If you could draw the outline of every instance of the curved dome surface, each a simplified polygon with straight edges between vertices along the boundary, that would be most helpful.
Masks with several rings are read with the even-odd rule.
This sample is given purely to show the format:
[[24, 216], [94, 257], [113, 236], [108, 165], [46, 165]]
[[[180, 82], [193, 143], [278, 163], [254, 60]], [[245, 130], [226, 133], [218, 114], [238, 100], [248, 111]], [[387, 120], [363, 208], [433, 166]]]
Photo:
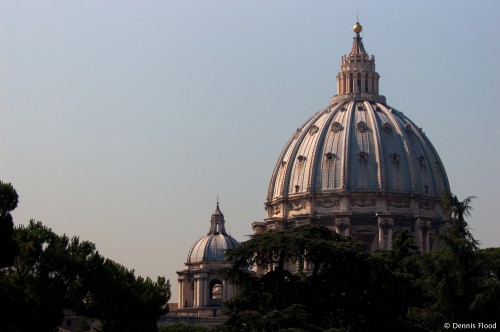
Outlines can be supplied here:
[[217, 261], [225, 261], [225, 250], [234, 248], [239, 244], [234, 238], [229, 235], [220, 233], [218, 234], [210, 234], [203, 237], [196, 242], [191, 248], [188, 255], [188, 263], [212, 262]]
[[337, 76], [337, 92], [328, 106], [308, 119], [293, 135], [284, 148], [278, 159], [272, 174], [265, 204], [267, 213], [265, 223], [253, 223], [254, 232], [258, 233], [270, 229], [285, 229], [306, 223], [314, 223], [329, 227], [345, 235], [356, 235], [368, 245], [370, 250], [391, 249], [394, 234], [402, 229], [410, 229], [422, 250], [429, 250], [438, 243], [433, 234], [438, 233], [448, 219], [439, 205], [439, 199], [442, 193], [450, 190], [446, 173], [441, 159], [430, 141], [422, 130], [401, 112], [388, 105], [385, 97], [379, 94], [379, 75], [375, 70], [375, 57], [366, 53], [360, 34], [362, 25], [355, 23], [352, 50], [341, 58], [341, 68]]
[[217, 201], [217, 206], [211, 217], [210, 225], [210, 229], [206, 236], [201, 238], [190, 248], [187, 259], [187, 264], [207, 262], [223, 262], [225, 259], [225, 250], [234, 248], [239, 245], [239, 242], [237, 241], [225, 231], [225, 223], [224, 216], [219, 207], [219, 203]]
[[436, 151], [423, 131], [399, 111], [381, 102], [362, 100], [344, 100], [332, 104], [312, 117], [296, 132], [286, 145], [278, 160], [271, 179], [268, 195], [268, 203], [291, 196], [309, 194], [323, 194], [345, 192], [368, 192], [405, 193], [433, 196], [438, 196], [442, 192], [450, 189], [443, 165]]

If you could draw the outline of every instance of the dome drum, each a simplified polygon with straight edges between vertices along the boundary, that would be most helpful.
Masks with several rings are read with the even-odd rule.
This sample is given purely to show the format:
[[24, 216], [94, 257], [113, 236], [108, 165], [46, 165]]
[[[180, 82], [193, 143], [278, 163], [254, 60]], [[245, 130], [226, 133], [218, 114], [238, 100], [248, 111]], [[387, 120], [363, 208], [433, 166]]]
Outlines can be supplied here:
[[411, 197], [398, 193], [399, 194], [373, 193], [370, 195], [366, 193], [337, 193], [333, 193], [310, 196], [304, 195], [298, 198], [294, 197], [287, 200], [274, 201], [266, 206], [267, 214], [267, 218], [290, 219], [296, 217], [301, 217], [305, 216], [313, 218], [318, 218], [324, 215], [328, 216], [332, 215], [345, 213], [354, 214], [358, 213], [362, 214], [367, 212], [374, 213], [382, 212], [387, 213], [395, 213], [400, 214], [405, 213], [417, 216], [422, 215], [432, 216], [438, 218], [443, 216], [443, 212], [439, 204], [439, 199], [434, 197], [419, 195]]

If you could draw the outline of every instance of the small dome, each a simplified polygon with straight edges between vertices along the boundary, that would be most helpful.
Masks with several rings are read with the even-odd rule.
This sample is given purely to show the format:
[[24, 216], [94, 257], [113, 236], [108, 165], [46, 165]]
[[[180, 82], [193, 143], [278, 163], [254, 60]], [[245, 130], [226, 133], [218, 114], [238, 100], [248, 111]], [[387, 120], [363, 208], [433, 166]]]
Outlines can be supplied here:
[[212, 214], [210, 224], [210, 229], [206, 236], [201, 238], [190, 248], [187, 259], [187, 264], [206, 262], [223, 262], [225, 259], [225, 250], [234, 248], [239, 245], [239, 242], [237, 241], [225, 231], [225, 223], [224, 216], [219, 207], [219, 203], [217, 202], [216, 210]]
[[203, 237], [196, 242], [191, 248], [189, 252], [187, 262], [188, 264], [206, 262], [225, 261], [225, 250], [235, 248], [239, 243], [231, 236], [227, 234], [218, 233], [220, 234], [210, 234]]

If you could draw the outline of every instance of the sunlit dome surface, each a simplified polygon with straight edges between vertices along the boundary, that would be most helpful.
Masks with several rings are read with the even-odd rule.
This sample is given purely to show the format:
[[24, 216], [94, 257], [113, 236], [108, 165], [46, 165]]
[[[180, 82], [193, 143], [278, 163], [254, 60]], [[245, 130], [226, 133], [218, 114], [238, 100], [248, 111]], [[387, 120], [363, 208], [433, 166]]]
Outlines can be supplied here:
[[436, 151], [423, 131], [407, 117], [400, 112], [384, 103], [370, 100], [339, 100], [313, 116], [298, 129], [286, 145], [278, 161], [273, 173], [268, 195], [268, 202], [305, 194], [314, 195], [366, 192], [402, 194], [410, 194], [433, 197], [439, 196], [441, 192], [449, 190], [448, 180], [442, 163]]

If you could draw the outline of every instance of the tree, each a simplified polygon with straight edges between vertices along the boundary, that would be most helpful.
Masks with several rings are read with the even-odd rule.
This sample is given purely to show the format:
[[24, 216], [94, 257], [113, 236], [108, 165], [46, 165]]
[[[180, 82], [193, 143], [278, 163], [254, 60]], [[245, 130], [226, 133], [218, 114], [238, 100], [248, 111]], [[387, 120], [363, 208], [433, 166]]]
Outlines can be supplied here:
[[13, 186], [9, 183], [4, 183], [0, 180], [0, 268], [12, 266], [14, 260], [19, 248], [13, 238], [14, 226], [12, 217], [10, 213], [12, 211], [18, 206], [18, 195]]
[[419, 260], [420, 274], [415, 284], [422, 292], [427, 299], [409, 311], [409, 317], [433, 330], [446, 330], [443, 326], [444, 322], [468, 323], [472, 321], [494, 322], [500, 311], [500, 288], [497, 280], [495, 281], [490, 270], [486, 268], [479, 252], [478, 243], [473, 237], [469, 230], [465, 218], [470, 215], [471, 208], [470, 203], [474, 197], [469, 197], [462, 201], [452, 194], [448, 193], [442, 197], [442, 206], [450, 214], [451, 220], [446, 230], [439, 238], [443, 248], [422, 254]]
[[[236, 248], [228, 251], [227, 256], [232, 263], [231, 267], [224, 270], [225, 277], [238, 287], [239, 293], [226, 304], [229, 317], [227, 324], [244, 331], [264, 330], [268, 331], [289, 328], [298, 328], [310, 330], [341, 328], [352, 331], [358, 330], [369, 331], [387, 330], [387, 326], [398, 318], [399, 312], [394, 313], [383, 308], [391, 299], [381, 301], [376, 297], [383, 292], [376, 292], [375, 287], [380, 285], [380, 274], [390, 275], [387, 265], [380, 265], [365, 252], [361, 243], [333, 232], [324, 227], [307, 225], [287, 231], [272, 232], [256, 235]], [[268, 273], [261, 276], [251, 272], [249, 268], [258, 268]]]
[[168, 311], [166, 304], [170, 296], [170, 282], [160, 276], [155, 283], [150, 278], [135, 277], [133, 270], [129, 270], [123, 266], [109, 259], [104, 259], [87, 279], [87, 283], [85, 288], [88, 292], [76, 310], [77, 314], [98, 319], [101, 323], [102, 327], [101, 331], [132, 331], [157, 331], [157, 318]]
[[99, 320], [102, 325], [102, 331], [156, 331], [156, 322], [160, 315], [166, 311], [166, 304], [170, 296], [170, 283], [160, 276], [155, 283], [148, 278], [136, 277], [134, 273], [121, 265], [103, 257], [98, 253], [93, 243], [86, 241], [80, 241], [78, 237], [59, 236], [40, 222], [31, 221], [28, 226], [20, 226], [14, 229], [14, 234], [20, 250], [13, 266], [0, 271], [0, 296], [3, 310], [0, 310], [0, 331], [53, 331], [59, 324], [63, 316], [63, 309], [71, 309], [79, 316]]
[[2, 284], [3, 298], [9, 304], [0, 312], [3, 331], [26, 331], [30, 330], [51, 331], [58, 325], [63, 316], [62, 309], [71, 307], [71, 302], [76, 301], [69, 296], [69, 290], [74, 290], [81, 283], [80, 272], [85, 269], [84, 264], [90, 255], [96, 254], [94, 246], [88, 242], [80, 243], [77, 237], [71, 240], [66, 236], [58, 236], [48, 228], [41, 223], [31, 220], [27, 227], [20, 226], [15, 229], [15, 237], [20, 249], [19, 254], [12, 267], [2, 271], [0, 280]]

